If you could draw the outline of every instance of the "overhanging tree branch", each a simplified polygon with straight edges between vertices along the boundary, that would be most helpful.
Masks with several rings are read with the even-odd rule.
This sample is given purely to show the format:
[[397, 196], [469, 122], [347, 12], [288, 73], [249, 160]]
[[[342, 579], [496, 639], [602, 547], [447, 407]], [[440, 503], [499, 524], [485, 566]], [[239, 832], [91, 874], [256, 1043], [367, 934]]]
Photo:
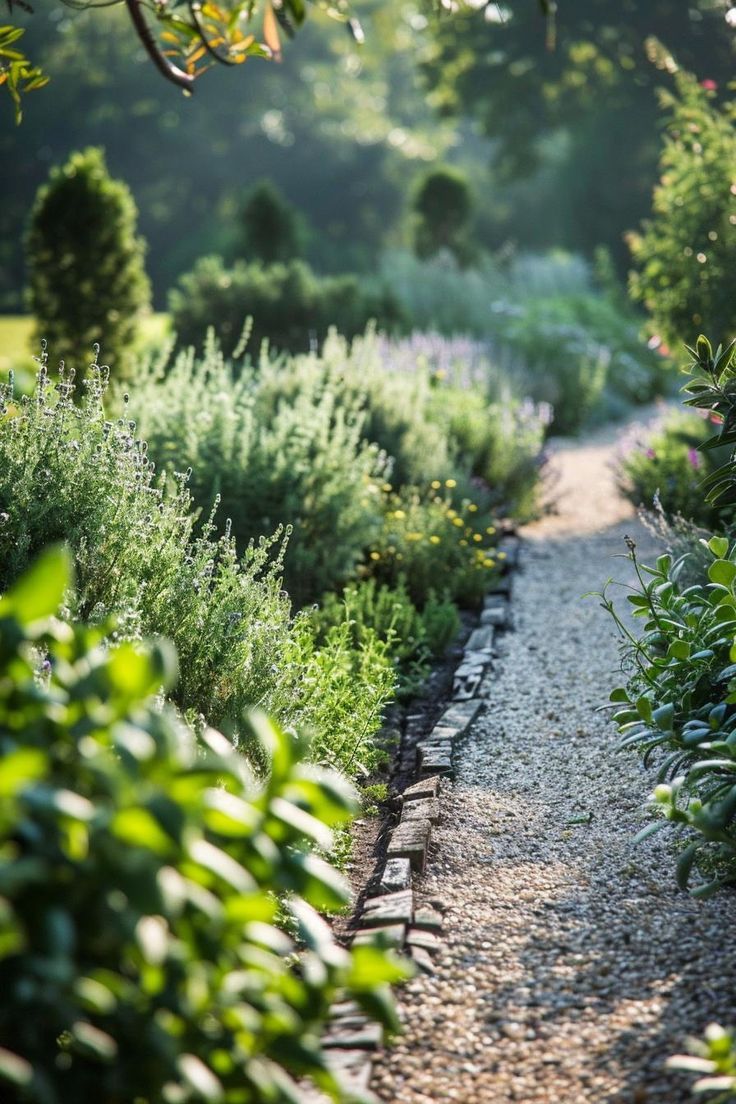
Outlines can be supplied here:
[[143, 13], [141, 0], [125, 0], [128, 11], [136, 31], [146, 51], [156, 68], [168, 81], [189, 92], [193, 91], [194, 78], [169, 61], [164, 55], [156, 42]]

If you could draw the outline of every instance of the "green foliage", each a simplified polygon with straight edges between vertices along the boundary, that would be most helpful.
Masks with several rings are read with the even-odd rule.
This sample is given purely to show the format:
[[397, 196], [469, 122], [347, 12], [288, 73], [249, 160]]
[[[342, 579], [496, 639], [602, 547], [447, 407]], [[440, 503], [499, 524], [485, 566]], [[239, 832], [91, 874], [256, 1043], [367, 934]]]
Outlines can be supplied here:
[[327, 595], [323, 604], [314, 614], [315, 621], [323, 631], [346, 622], [349, 626], [353, 649], [358, 650], [375, 635], [387, 644], [389, 653], [398, 671], [400, 689], [405, 693], [414, 689], [418, 681], [426, 675], [431, 660], [442, 656], [459, 631], [460, 623], [456, 607], [450, 600], [438, 598], [432, 591], [421, 613], [412, 602], [403, 578], [393, 587], [378, 584], [374, 578], [350, 584], [341, 595]]
[[22, 109], [21, 96], [45, 86], [48, 82], [48, 78], [40, 67], [33, 65], [18, 46], [18, 40], [26, 33], [24, 28], [5, 25], [0, 27], [0, 86], [4, 85], [10, 94], [13, 104], [16, 124], [22, 121]]
[[450, 252], [462, 265], [469, 261], [473, 252], [469, 238], [470, 223], [473, 210], [473, 199], [466, 176], [459, 170], [444, 166], [428, 171], [417, 183], [412, 200], [414, 251], [419, 258], [428, 258], [444, 251]]
[[436, 479], [426, 491], [409, 487], [396, 494], [386, 485], [384, 526], [369, 556], [365, 570], [379, 582], [394, 589], [403, 582], [413, 603], [421, 610], [431, 599], [440, 581], [445, 587], [447, 596], [462, 607], [477, 607], [499, 573], [499, 558], [494, 549], [496, 531], [493, 525], [479, 524], [476, 518], [486, 522], [475, 503], [465, 500], [455, 508], [448, 492], [455, 488], [455, 480], [449, 479], [445, 490]]
[[669, 823], [684, 831], [686, 846], [678, 859], [677, 878], [683, 888], [687, 886], [693, 866], [698, 863], [709, 879], [692, 890], [696, 896], [705, 896], [736, 877], [736, 714], [730, 707], [736, 699], [736, 550], [725, 537], [714, 537], [706, 544], [711, 555], [707, 581], [687, 587], [680, 582], [685, 560], [661, 555], [655, 567], [641, 567], [632, 546], [630, 553], [640, 585], [628, 597], [635, 617], [643, 619], [643, 632], [637, 638], [625, 624], [604, 591], [603, 605], [613, 616], [621, 634], [624, 661], [630, 672], [627, 687], [614, 690], [610, 698], [616, 705], [615, 720], [623, 736], [622, 747], [638, 747], [647, 761], [656, 750], [659, 782], [652, 797], [653, 807], [662, 815], [640, 834], [642, 838]]
[[[514, 515], [530, 516], [534, 512], [546, 423], [544, 412], [514, 397], [502, 383], [486, 383], [485, 363], [468, 364], [475, 351], [464, 342], [450, 343], [431, 335], [417, 335], [401, 341], [389, 341], [371, 332], [349, 344], [332, 334], [319, 355], [281, 365], [274, 379], [287, 395], [296, 394], [301, 387], [313, 387], [315, 377], [324, 380], [323, 386], [341, 396], [341, 404], [349, 407], [356, 403], [364, 410], [363, 438], [376, 443], [391, 459], [391, 483], [396, 487], [427, 484], [428, 478], [453, 479], [469, 494]], [[458, 357], [452, 368], [438, 367], [450, 357]]]
[[368, 630], [355, 639], [347, 615], [317, 636], [313, 625], [305, 618], [298, 622], [294, 647], [287, 655], [299, 680], [301, 707], [297, 718], [313, 736], [311, 754], [319, 762], [335, 766], [351, 777], [366, 777], [377, 767], [383, 756], [372, 739], [382, 724], [384, 707], [393, 699], [396, 688], [396, 676], [389, 642], [380, 639], [376, 631]]
[[[665, 815], [642, 832], [642, 837], [670, 822], [685, 833], [687, 844], [679, 859], [677, 875], [680, 886], [687, 886], [693, 866], [697, 863], [708, 879], [692, 892], [703, 897], [736, 878], [736, 713], [732, 708], [736, 700], [736, 547], [726, 535], [716, 535], [700, 542], [707, 556], [705, 573], [688, 571], [689, 554], [660, 556], [655, 568], [640, 566], [632, 541], [629, 546], [639, 585], [628, 598], [636, 617], [644, 619], [644, 633], [637, 638], [627, 627], [604, 590], [603, 605], [612, 615], [620, 632], [625, 665], [630, 672], [628, 685], [613, 691], [610, 700], [620, 706], [614, 716], [624, 737], [623, 746], [637, 746], [648, 758], [654, 751], [667, 753], [660, 759], [659, 780], [652, 802]], [[733, 346], [715, 351], [702, 334], [693, 349], [686, 404], [708, 411], [721, 421], [720, 432], [698, 446], [702, 452], [735, 444], [736, 392]], [[709, 504], [721, 509], [735, 501], [736, 465], [732, 457], [704, 479], [700, 489]]]
[[466, 4], [451, 18], [440, 18], [432, 28], [432, 42], [421, 58], [430, 86], [429, 99], [443, 114], [468, 115], [494, 143], [492, 173], [483, 204], [496, 206], [492, 227], [496, 245], [512, 239], [532, 248], [560, 245], [591, 255], [597, 244], [608, 244], [622, 272], [628, 261], [622, 236], [644, 216], [656, 174], [656, 146], [653, 141], [658, 89], [670, 82], [675, 64], [671, 57], [653, 60], [652, 35], [662, 38], [682, 68], [726, 86], [733, 76], [733, 31], [724, 18], [728, 4], [709, 0], [612, 3], [608, 0], [568, 0], [556, 4], [552, 37], [548, 41], [537, 0], [512, 0], [483, 10]]
[[328, 1069], [318, 1040], [331, 1002], [339, 992], [388, 1025], [392, 1023], [387, 983], [403, 976], [401, 964], [371, 947], [342, 950], [316, 911], [344, 906], [349, 892], [334, 869], [310, 851], [330, 847], [330, 826], [340, 826], [356, 808], [354, 793], [339, 775], [303, 764], [304, 745], [258, 714], [251, 723], [271, 766], [267, 778], [257, 785], [247, 763], [217, 731], [204, 728], [199, 741], [172, 711], [154, 706], [158, 690], [172, 685], [177, 659], [169, 645], [102, 644], [102, 630], [71, 626], [53, 617], [70, 583], [69, 558], [57, 548], [45, 554], [0, 601], [0, 982], [4, 991], [0, 1020], [0, 1091], [6, 1104], [53, 1104], [81, 1100], [273, 1102], [300, 1099], [297, 1081], [308, 1078], [338, 1100], [344, 1097]]
[[126, 353], [135, 336], [140, 317], [150, 304], [150, 290], [144, 267], [144, 242], [136, 234], [137, 209], [127, 185], [109, 177], [102, 150], [92, 148], [73, 154], [63, 166], [52, 169], [48, 182], [39, 189], [32, 211], [26, 243], [29, 278], [29, 296], [39, 338], [46, 339], [67, 364], [81, 376], [89, 361], [93, 345], [105, 338], [106, 352], [114, 372], [121, 375], [125, 370]]
[[297, 260], [265, 266], [258, 262], [237, 262], [230, 268], [225, 267], [220, 257], [209, 256], [199, 260], [192, 271], [182, 276], [168, 298], [174, 327], [181, 345], [200, 345], [209, 327], [213, 327], [227, 356], [239, 347], [246, 319], [252, 318], [250, 342], [257, 350], [264, 340], [279, 351], [304, 352], [323, 340], [332, 325], [349, 338], [363, 331], [370, 320], [376, 320], [382, 328], [392, 330], [402, 322], [401, 313], [394, 299], [380, 287], [374, 291], [354, 275], [318, 277], [304, 261]]
[[281, 192], [269, 180], [263, 180], [252, 188], [246, 196], [241, 215], [242, 235], [240, 249], [245, 260], [257, 260], [266, 265], [289, 261], [302, 254], [304, 230], [295, 208], [285, 200]]
[[[340, 744], [350, 736], [346, 716], [325, 721], [322, 701], [334, 700], [345, 680], [324, 659], [308, 687], [303, 665], [315, 666], [314, 643], [308, 640], [308, 615], [292, 616], [289, 598], [282, 589], [279, 539], [262, 538], [238, 554], [234, 538], [227, 530], [219, 536], [210, 522], [196, 530], [186, 478], [181, 474], [171, 489], [159, 478], [131, 419], [106, 420], [103, 403], [104, 378], [97, 367], [91, 373], [86, 397], [79, 403], [73, 402], [71, 385], [63, 379], [54, 397], [43, 366], [35, 393], [17, 402], [8, 388], [0, 396], [0, 591], [12, 583], [40, 549], [53, 540], [68, 539], [77, 567], [78, 587], [70, 602], [70, 615], [101, 622], [114, 613], [118, 620], [117, 636], [128, 639], [152, 634], [169, 636], [178, 650], [182, 675], [173, 692], [176, 703], [237, 735], [244, 709], [257, 705], [290, 724], [297, 722]], [[365, 728], [390, 696], [377, 681], [364, 689], [369, 700], [366, 715], [357, 718]]]
[[691, 378], [684, 390], [688, 397], [685, 401], [685, 405], [709, 412], [710, 418], [717, 428], [717, 432], [701, 445], [704, 451], [728, 448], [730, 454], [727, 460], [716, 468], [703, 483], [702, 487], [707, 501], [722, 510], [733, 507], [736, 500], [736, 457], [733, 450], [736, 443], [736, 346], [734, 342], [725, 347], [719, 345], [715, 352], [707, 338], [700, 334], [694, 348], [688, 347], [692, 360], [688, 370]]
[[716, 104], [714, 91], [704, 89], [689, 73], [677, 73], [677, 94], [662, 97], [668, 112], [666, 139], [660, 162], [661, 179], [654, 192], [653, 213], [640, 235], [632, 235], [630, 242], [637, 270], [631, 277], [631, 293], [646, 306], [661, 334], [673, 347], [703, 329], [736, 337], [736, 313], [731, 248], [736, 218], [736, 196], [733, 189], [733, 165], [736, 158], [735, 103]]
[[726, 1104], [736, 1099], [736, 1037], [733, 1031], [724, 1028], [717, 1024], [711, 1024], [706, 1029], [702, 1039], [691, 1038], [687, 1040], [689, 1053], [675, 1056], [668, 1060], [667, 1065], [671, 1068], [698, 1075], [697, 1080], [693, 1083], [692, 1092], [701, 1097], [707, 1098], [710, 1104]]
[[199, 361], [190, 353], [180, 355], [172, 366], [143, 367], [136, 377], [129, 406], [156, 464], [171, 471], [191, 468], [189, 486], [197, 505], [208, 514], [216, 497], [240, 549], [280, 526], [289, 526], [290, 534], [283, 567], [287, 590], [298, 605], [313, 601], [349, 579], [381, 524], [379, 484], [386, 464], [375, 446], [361, 440], [363, 418], [359, 400], [341, 389], [337, 378], [317, 372], [299, 374], [298, 385], [292, 386], [292, 362], [262, 360], [258, 368], [246, 363], [238, 370], [210, 343]]
[[488, 341], [487, 372], [489, 397], [496, 399], [501, 388], [516, 396], [553, 406], [555, 432], [573, 433], [594, 416], [620, 413], [630, 403], [646, 402], [666, 389], [668, 362], [642, 341], [639, 320], [610, 298], [593, 291], [588, 270], [577, 258], [520, 256], [506, 267], [487, 259], [478, 269], [461, 270], [447, 257], [424, 263], [400, 255], [393, 255], [382, 271], [388, 286], [415, 325], [448, 334], [469, 334]]
[[708, 424], [703, 419], [682, 414], [670, 414], [626, 444], [621, 460], [618, 480], [621, 490], [634, 505], [650, 507], [656, 499], [666, 515], [677, 515], [710, 529], [725, 520], [718, 507], [706, 501], [702, 488], [703, 479], [712, 473], [723, 459], [722, 450], [701, 451], [701, 447], [708, 437]]

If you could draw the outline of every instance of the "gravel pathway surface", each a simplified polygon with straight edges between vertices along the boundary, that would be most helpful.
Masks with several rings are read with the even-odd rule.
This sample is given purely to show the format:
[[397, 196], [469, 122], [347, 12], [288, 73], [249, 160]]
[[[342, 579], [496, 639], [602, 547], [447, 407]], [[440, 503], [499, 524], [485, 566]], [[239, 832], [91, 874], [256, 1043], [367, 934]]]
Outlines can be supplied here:
[[631, 840], [643, 823], [642, 806], [654, 782], [633, 754], [615, 752], [615, 729], [597, 709], [616, 677], [618, 655], [612, 625], [594, 600], [580, 597], [612, 575], [625, 579], [627, 563], [611, 558], [624, 550], [623, 535], [630, 532], [646, 555], [652, 544], [616, 492], [609, 465], [613, 447], [610, 433], [559, 448], [553, 460], [560, 513], [529, 527], [513, 604], [515, 630], [503, 639], [504, 656], [484, 687], [489, 703], [461, 748], [456, 783], [444, 793], [444, 818], [419, 895], [425, 901], [441, 899], [445, 908], [444, 946], [434, 976], [414, 978], [398, 995], [405, 1033], [377, 1063], [372, 1088], [388, 1104], [428, 1104], [447, 1100], [470, 1104], [655, 1104], [686, 1104], [689, 1078], [663, 1069], [666, 1057], [682, 1048], [684, 1037], [715, 1019], [736, 1020], [736, 893], [697, 903], [674, 887], [671, 846], [662, 835], [636, 847]]

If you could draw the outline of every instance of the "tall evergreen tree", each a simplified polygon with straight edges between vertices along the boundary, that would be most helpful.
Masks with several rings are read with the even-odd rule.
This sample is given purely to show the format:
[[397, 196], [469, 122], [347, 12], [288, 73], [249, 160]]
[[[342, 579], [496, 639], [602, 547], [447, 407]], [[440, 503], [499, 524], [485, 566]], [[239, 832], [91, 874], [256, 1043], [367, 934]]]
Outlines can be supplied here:
[[48, 182], [39, 189], [31, 216], [26, 244], [29, 275], [29, 301], [36, 320], [36, 337], [47, 339], [54, 359], [62, 358], [80, 373], [89, 362], [95, 341], [102, 346], [104, 359], [116, 373], [122, 372], [141, 314], [150, 306], [150, 288], [144, 265], [145, 241], [136, 235], [137, 209], [127, 185], [110, 177], [102, 149], [91, 148], [72, 154], [64, 166], [53, 168]]

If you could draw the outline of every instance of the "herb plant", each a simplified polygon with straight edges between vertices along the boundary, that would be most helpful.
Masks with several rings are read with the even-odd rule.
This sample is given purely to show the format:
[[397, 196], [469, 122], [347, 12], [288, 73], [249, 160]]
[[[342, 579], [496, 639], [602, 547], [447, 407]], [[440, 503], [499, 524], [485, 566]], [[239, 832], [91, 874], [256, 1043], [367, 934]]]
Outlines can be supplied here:
[[177, 657], [169, 644], [102, 644], [103, 629], [72, 626], [54, 616], [71, 583], [70, 557], [58, 548], [45, 553], [0, 601], [0, 985], [0, 1095], [6, 1104], [56, 1104], [93, 1099], [161, 1104], [200, 1100], [230, 1104], [296, 1102], [305, 1078], [337, 1100], [345, 1098], [320, 1046], [320, 1032], [335, 996], [351, 999], [386, 1025], [393, 1023], [387, 984], [405, 973], [398, 961], [367, 945], [348, 952], [337, 945], [318, 911], [343, 906], [349, 894], [338, 873], [312, 851], [330, 846], [330, 827], [342, 825], [357, 807], [351, 788], [338, 774], [303, 764], [304, 743], [259, 715], [251, 721], [270, 766], [265, 780], [256, 782], [247, 762], [218, 731], [205, 727], [198, 738], [170, 709], [156, 706], [156, 696], [174, 682]]

